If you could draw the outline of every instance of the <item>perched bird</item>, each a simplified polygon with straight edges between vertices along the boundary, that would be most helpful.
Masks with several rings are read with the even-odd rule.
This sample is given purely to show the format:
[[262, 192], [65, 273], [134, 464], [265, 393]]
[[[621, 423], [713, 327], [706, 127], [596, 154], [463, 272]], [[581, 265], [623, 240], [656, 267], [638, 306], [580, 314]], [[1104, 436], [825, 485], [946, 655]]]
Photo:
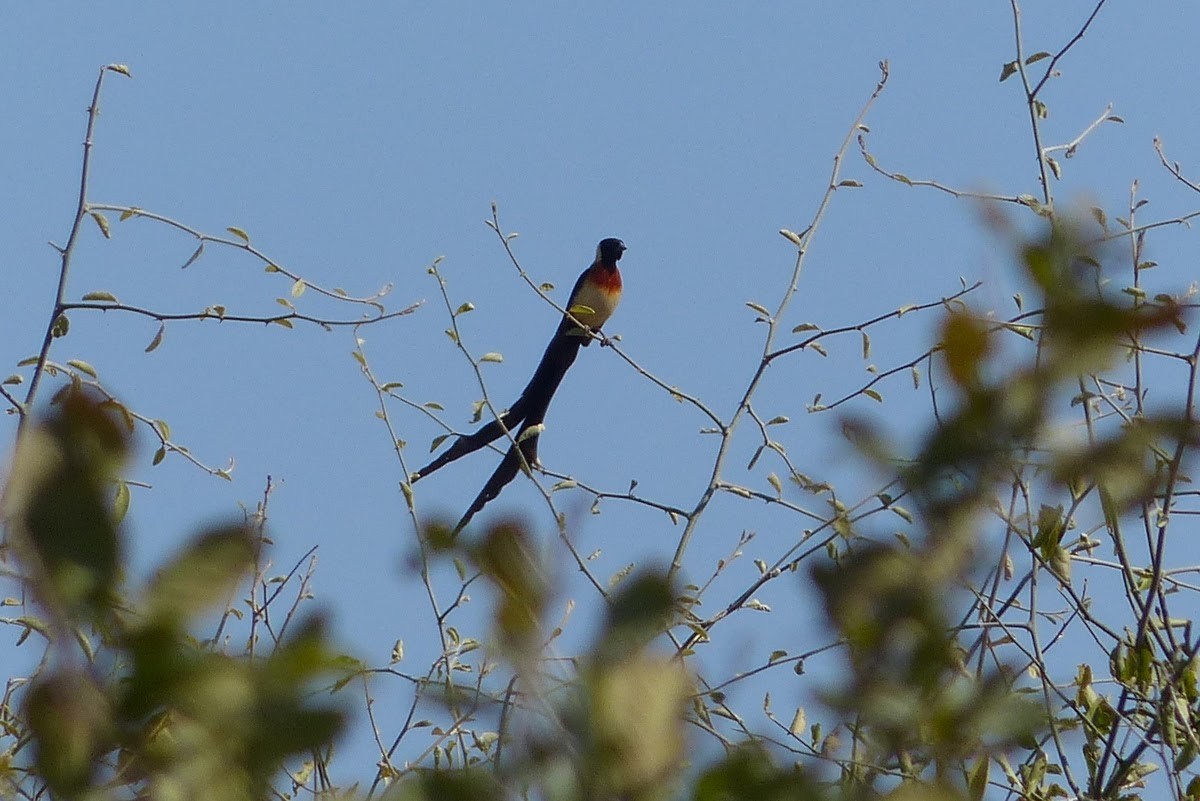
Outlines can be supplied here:
[[590, 344], [592, 332], [598, 331], [614, 312], [622, 295], [622, 281], [618, 263], [626, 249], [622, 240], [607, 237], [598, 244], [594, 261], [578, 278], [569, 297], [564, 315], [532, 377], [515, 403], [495, 420], [469, 435], [458, 438], [450, 448], [430, 463], [413, 474], [411, 480], [415, 482], [453, 461], [485, 446], [508, 431], [515, 441], [455, 529], [456, 534], [516, 476], [523, 463], [531, 467], [537, 464], [538, 427], [542, 424], [550, 402], [561, 381], [577, 356], [579, 348]]

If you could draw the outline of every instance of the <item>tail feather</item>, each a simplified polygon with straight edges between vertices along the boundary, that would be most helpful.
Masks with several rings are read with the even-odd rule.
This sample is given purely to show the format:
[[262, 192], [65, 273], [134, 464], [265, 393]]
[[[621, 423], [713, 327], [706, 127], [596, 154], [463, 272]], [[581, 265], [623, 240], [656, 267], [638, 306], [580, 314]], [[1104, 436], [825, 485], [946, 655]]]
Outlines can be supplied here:
[[548, 407], [565, 374], [575, 360], [580, 346], [588, 343], [587, 337], [563, 334], [560, 327], [546, 349], [532, 377], [520, 396], [510, 409], [472, 434], [460, 438], [446, 451], [414, 474], [414, 482], [448, 464], [495, 441], [507, 430], [515, 441], [454, 531], [460, 531], [477, 512], [498, 495], [502, 488], [513, 480], [523, 463], [531, 467], [537, 463], [537, 435], [525, 436], [527, 430], [544, 422]]

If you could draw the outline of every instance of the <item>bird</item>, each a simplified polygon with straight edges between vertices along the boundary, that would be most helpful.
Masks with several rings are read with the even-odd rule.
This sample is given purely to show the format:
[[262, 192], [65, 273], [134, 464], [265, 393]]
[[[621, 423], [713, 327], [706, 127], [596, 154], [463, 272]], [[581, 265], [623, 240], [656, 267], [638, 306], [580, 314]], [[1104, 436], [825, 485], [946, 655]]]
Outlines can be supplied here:
[[598, 242], [593, 261], [579, 276], [570, 294], [561, 320], [530, 380], [516, 401], [496, 419], [469, 435], [459, 437], [451, 447], [410, 477], [410, 483], [414, 483], [448, 464], [493, 442], [507, 431], [512, 438], [512, 443], [499, 465], [454, 529], [452, 534], [457, 535], [484, 506], [498, 495], [523, 466], [529, 468], [538, 464], [537, 447], [542, 425], [551, 400], [567, 371], [574, 362], [580, 348], [589, 346], [593, 337], [615, 312], [622, 296], [623, 284], [618, 264], [627, 248], [620, 239], [609, 237]]

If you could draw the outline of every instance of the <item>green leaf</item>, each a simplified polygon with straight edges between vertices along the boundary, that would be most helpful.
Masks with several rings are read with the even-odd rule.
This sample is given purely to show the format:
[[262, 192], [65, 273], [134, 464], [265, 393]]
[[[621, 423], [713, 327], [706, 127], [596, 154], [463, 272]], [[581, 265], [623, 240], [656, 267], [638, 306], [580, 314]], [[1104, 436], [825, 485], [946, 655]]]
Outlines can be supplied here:
[[164, 459], [167, 453], [165, 447], [159, 447], [156, 451], [152, 459], [152, 466], [155, 466], [161, 463]]
[[769, 317], [770, 313], [768, 309], [760, 304], [753, 302], [746, 302], [745, 305], [756, 312], [765, 317]]
[[440, 404], [436, 402], [430, 401], [423, 404], [425, 408], [437, 411], [444, 411], [444, 407]]
[[18, 385], [24, 382], [24, 378], [19, 374], [12, 374], [5, 379], [1, 382], [5, 385]]
[[862, 182], [855, 179], [846, 179], [839, 182], [837, 186], [839, 187], [844, 187], [855, 188], [863, 186]]
[[118, 480], [116, 486], [113, 504], [113, 514], [115, 522], [119, 523], [125, 518], [130, 504], [131, 496], [128, 484], [124, 481]]
[[429, 448], [429, 452], [432, 453], [451, 435], [448, 434], [442, 434], [434, 437]]
[[876, 401], [881, 403], [883, 399], [880, 393], [873, 389], [864, 389], [863, 394], [872, 399]]
[[1052, 57], [1050, 53], [1045, 51], [1040, 51], [1029, 56], [1025, 60], [1025, 64], [1030, 65], [1044, 59]]
[[482, 363], [503, 363], [503, 355], [497, 352], [489, 352], [480, 357], [479, 362]]
[[146, 591], [144, 601], [147, 617], [162, 625], [179, 627], [216, 604], [225, 602], [253, 565], [254, 545], [252, 534], [244, 526], [228, 526], [207, 531], [195, 539], [167, 565], [159, 571]]
[[294, 326], [290, 319], [286, 318], [274, 318], [269, 321], [269, 323], [278, 325], [285, 328], [293, 330]]
[[129, 207], [122, 211], [119, 217], [119, 221], [123, 222], [131, 218], [140, 214], [141, 210], [139, 207]]
[[180, 268], [182, 269], [186, 269], [199, 259], [204, 250], [204, 243], [202, 240], [196, 249]]
[[803, 240], [800, 234], [785, 228], [779, 230], [779, 233], [799, 248], [803, 246]]
[[982, 756], [968, 772], [968, 797], [970, 801], [982, 801], [986, 793], [988, 782], [990, 761], [987, 756]]
[[1003, 65], [999, 79], [1000, 83], [1006, 80], [1018, 71], [1018, 62], [1014, 60]]
[[567, 311], [573, 316], [583, 316], [595, 314], [595, 309], [584, 304], [577, 304], [570, 307]]
[[159, 328], [155, 335], [143, 352], [150, 353], [157, 349], [162, 342], [165, 331], [165, 323], [160, 323]]
[[[59, 338], [66, 336], [69, 331], [70, 326], [68, 317], [64, 314], [60, 314], [55, 320], [52, 326], [52, 337]], [[38, 359], [34, 359], [35, 364]]]
[[545, 431], [545, 424], [540, 423], [535, 425], [524, 428], [515, 440], [518, 444], [530, 438], [536, 437]]
[[250, 239], [247, 233], [243, 229], [236, 227], [227, 227], [227, 231], [243, 241], [247, 246], [250, 242]]
[[291, 293], [292, 297], [297, 298], [304, 294], [307, 286], [304, 279], [297, 279], [294, 283], [291, 289]]
[[115, 72], [131, 79], [132, 75], [127, 65], [118, 63], [106, 65], [104, 69]]
[[88, 213], [96, 223], [105, 239], [111, 239], [111, 230], [107, 218], [101, 213], [96, 211], [92, 211]]
[[69, 359], [66, 363], [70, 366], [94, 378], [98, 377], [96, 370], [88, 362], [78, 359]]
[[115, 303], [119, 302], [117, 298], [111, 293], [107, 291], [93, 291], [85, 294], [82, 298], [83, 301], [105, 301]]

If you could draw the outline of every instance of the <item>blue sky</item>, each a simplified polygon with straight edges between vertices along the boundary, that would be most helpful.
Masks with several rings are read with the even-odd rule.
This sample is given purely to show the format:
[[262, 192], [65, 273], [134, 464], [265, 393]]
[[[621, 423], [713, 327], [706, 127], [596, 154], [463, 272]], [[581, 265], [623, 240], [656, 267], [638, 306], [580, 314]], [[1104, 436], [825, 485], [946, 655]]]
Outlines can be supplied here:
[[[135, 77], [108, 76], [96, 138], [91, 201], [151, 209], [214, 235], [237, 225], [278, 263], [314, 282], [364, 295], [391, 283], [390, 307], [425, 301], [416, 314], [361, 330], [372, 369], [414, 400], [440, 402], [448, 424], [464, 429], [479, 391], [469, 367], [442, 333], [448, 322], [427, 266], [440, 255], [452, 302], [476, 305], [460, 322], [473, 353], [502, 352], [503, 365], [483, 365], [491, 397], [502, 406], [517, 396], [556, 322], [553, 309], [522, 284], [485, 220], [494, 200], [522, 265], [534, 280], [554, 282], [560, 302], [602, 236], [625, 240], [625, 299], [607, 329], [641, 365], [728, 415], [756, 364], [763, 332], [745, 301], [774, 306], [789, 281], [795, 249], [775, 232], [807, 224], [825, 187], [834, 153], [888, 58], [892, 79], [868, 118], [872, 151], [887, 168], [971, 190], [1037, 193], [1036, 168], [1018, 82], [996, 80], [1014, 51], [1009, 3], [813, 4], [360, 4], [337, 9], [309, 4], [20, 4], [7, 10], [0, 65], [6, 78], [0, 133], [0, 238], [8, 290], [0, 297], [5, 375], [36, 349], [53, 294], [57, 256], [45, 243], [64, 240], [75, 201], [85, 108], [100, 65], [126, 63]], [[76, 314], [56, 358], [84, 358], [139, 412], [169, 420], [176, 438], [209, 463], [237, 459], [233, 483], [209, 479], [178, 458], [151, 469], [148, 440], [132, 474], [155, 488], [136, 491], [130, 524], [134, 565], [145, 571], [202, 522], [224, 519], [260, 498], [266, 474], [276, 481], [271, 527], [280, 567], [318, 545], [317, 596], [333, 610], [340, 640], [368, 663], [384, 664], [395, 639], [405, 639], [414, 673], [431, 659], [432, 622], [415, 577], [403, 567], [414, 537], [397, 484], [403, 477], [354, 360], [351, 333], [177, 322], [154, 353], [143, 353], [157, 325], [128, 315]], [[1174, 159], [1200, 164], [1194, 105], [1185, 86], [1200, 12], [1188, 4], [1109, 4], [1048, 89], [1047, 140], [1069, 142], [1110, 104], [1126, 123], [1102, 125], [1067, 162], [1055, 196], [1121, 214], [1136, 178], [1156, 220], [1192, 211], [1199, 202], [1159, 167], [1151, 139], [1159, 134]], [[852, 147], [843, 172], [865, 186], [839, 192], [812, 248], [783, 332], [804, 321], [840, 326], [958, 291], [960, 278], [986, 281], [975, 304], [1009, 314], [1015, 285], [1005, 244], [986, 230], [976, 206], [936, 192], [910, 189], [872, 174]], [[689, 508], [707, 482], [715, 440], [696, 433], [707, 421], [638, 376], [614, 354], [594, 347], [582, 354], [552, 407], [540, 451], [546, 466], [615, 492], [637, 480], [644, 496]], [[190, 312], [218, 302], [244, 314], [272, 313], [289, 286], [241, 254], [214, 249], [180, 272], [195, 243], [141, 219], [117, 225], [111, 242], [88, 228], [71, 279], [70, 296], [106, 289], [128, 304]], [[791, 418], [783, 435], [799, 470], [834, 481], [854, 500], [878, 480], [858, 469], [833, 415], [806, 415], [804, 406], [820, 391], [828, 401], [869, 380], [856, 337], [772, 366], [758, 411]], [[556, 494], [581, 550], [602, 580], [628, 565], [669, 561], [679, 533], [661, 513], [610, 500], [592, 517], [586, 497]], [[754, 573], [750, 558], [772, 559], [799, 536], [801, 519], [722, 496], [699, 529], [684, 572], [702, 581], [745, 528], [758, 533], [744, 560], [712, 589], [709, 612], [728, 602]], [[716, 677], [751, 667], [813, 619], [812, 599], [793, 581], [763, 591], [776, 614], [742, 622], [708, 664]], [[579, 600], [565, 651], [585, 639], [600, 606], [574, 573], [536, 491], [521, 478], [477, 519], [528, 511], [560, 573], [562, 596]], [[421, 515], [458, 517], [492, 469], [495, 457], [479, 453], [416, 486]], [[1025, 52], [1059, 49], [1094, 5], [1074, 1], [1025, 7]], [[908, 431], [925, 424], [928, 397], [903, 376], [883, 386], [884, 407], [862, 398], [849, 412], [882, 413]], [[936, 317], [912, 317], [875, 335], [871, 362], [885, 368], [922, 352]], [[1164, 288], [1190, 283], [1194, 233], [1166, 228], [1148, 243]], [[441, 428], [397, 403], [390, 409], [414, 470]], [[750, 429], [737, 443], [729, 478], [767, 492], [767, 465], [744, 471], [755, 442]], [[295, 303], [311, 314], [354, 315], [307, 293]], [[405, 702], [408, 686], [378, 686], [382, 710]]]

